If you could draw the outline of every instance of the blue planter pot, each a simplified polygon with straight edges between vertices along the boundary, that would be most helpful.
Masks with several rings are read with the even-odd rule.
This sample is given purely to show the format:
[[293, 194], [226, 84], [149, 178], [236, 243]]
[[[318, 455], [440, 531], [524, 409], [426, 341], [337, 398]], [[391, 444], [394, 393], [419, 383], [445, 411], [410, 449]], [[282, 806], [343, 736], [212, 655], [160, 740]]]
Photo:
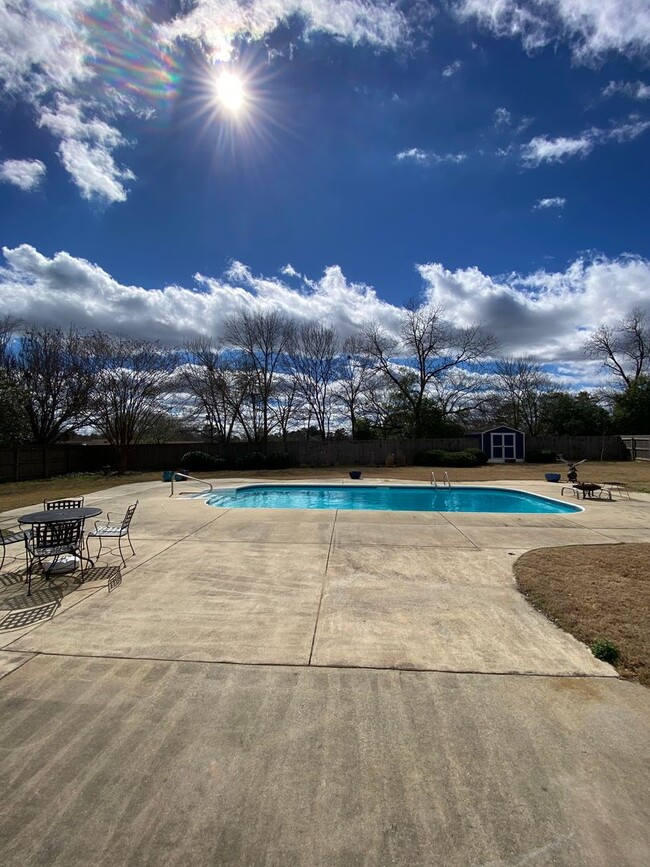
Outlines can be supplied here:
[[362, 474], [361, 471], [355, 470], [349, 470], [349, 475], [351, 479], [360, 479]]
[[559, 482], [561, 477], [561, 473], [551, 472], [546, 472], [545, 475], [546, 480], [550, 482]]

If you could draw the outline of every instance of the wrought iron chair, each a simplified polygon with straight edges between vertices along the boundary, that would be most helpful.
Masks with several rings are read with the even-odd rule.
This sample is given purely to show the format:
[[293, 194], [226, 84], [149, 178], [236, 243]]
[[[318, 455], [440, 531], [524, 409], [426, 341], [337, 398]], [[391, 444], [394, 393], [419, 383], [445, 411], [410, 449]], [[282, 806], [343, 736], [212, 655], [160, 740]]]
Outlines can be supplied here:
[[30, 530], [25, 530], [20, 528], [4, 529], [0, 529], [0, 542], [2, 545], [2, 558], [0, 561], [0, 571], [2, 568], [5, 561], [7, 546], [17, 543], [21, 543], [25, 544], [30, 534]]
[[84, 504], [84, 498], [82, 495], [81, 497], [44, 500], [44, 510], [76, 508], [82, 508]]
[[28, 558], [28, 591], [27, 595], [31, 595], [31, 584], [33, 572], [36, 562], [42, 567], [42, 561], [46, 559], [54, 560], [44, 570], [48, 578], [61, 557], [69, 555], [79, 559], [82, 582], [83, 580], [83, 562], [85, 558], [83, 554], [84, 540], [84, 518], [75, 520], [46, 523], [37, 523], [32, 526], [30, 535], [26, 542], [26, 550]]
[[131, 541], [129, 527], [138, 503], [137, 499], [136, 502], [128, 507], [126, 513], [120, 521], [111, 521], [110, 513], [107, 514], [107, 522], [95, 522], [94, 529], [88, 533], [87, 538], [99, 538], [99, 544], [98, 557], [101, 553], [102, 549], [102, 539], [110, 538], [118, 540], [118, 551], [124, 565], [127, 565], [122, 550], [122, 539], [126, 538], [133, 554], [136, 554]]

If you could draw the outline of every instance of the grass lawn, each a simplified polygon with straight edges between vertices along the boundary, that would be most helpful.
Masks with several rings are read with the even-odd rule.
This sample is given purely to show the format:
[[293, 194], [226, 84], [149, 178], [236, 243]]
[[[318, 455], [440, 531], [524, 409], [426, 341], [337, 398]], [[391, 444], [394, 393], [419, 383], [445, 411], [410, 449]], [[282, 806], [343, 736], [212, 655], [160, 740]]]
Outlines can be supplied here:
[[588, 645], [600, 640], [608, 640], [618, 647], [620, 654], [616, 667], [620, 674], [650, 686], [650, 544], [627, 543], [614, 545], [564, 547], [530, 551], [520, 557], [513, 568], [520, 589], [532, 604], [563, 629]]
[[[616, 644], [622, 654], [616, 668], [623, 675], [650, 686], [650, 544], [621, 544], [598, 546], [547, 548], [526, 553], [515, 563], [515, 575], [521, 590], [533, 604], [564, 629], [588, 644], [604, 638]], [[122, 477], [97, 474], [79, 474], [49, 479], [0, 485], [0, 524], [14, 523], [1, 521], [3, 512], [39, 503], [48, 498], [86, 494], [124, 484], [161, 480], [161, 472], [129, 473]], [[562, 465], [511, 464], [486, 466], [478, 468], [448, 468], [451, 482], [473, 482], [543, 480], [545, 472], [560, 470], [566, 483], [566, 468]], [[650, 493], [650, 462], [588, 462], [578, 468], [580, 481], [600, 482], [615, 480], [625, 482], [630, 490]], [[291, 470], [197, 473], [199, 477], [222, 479], [247, 477], [262, 480], [297, 480], [302, 478], [339, 479], [347, 476], [347, 467], [297, 468]], [[366, 479], [396, 479], [428, 482], [431, 477], [431, 467], [358, 467]], [[438, 480], [443, 478], [444, 469], [435, 469]], [[190, 489], [181, 483], [179, 490]]]

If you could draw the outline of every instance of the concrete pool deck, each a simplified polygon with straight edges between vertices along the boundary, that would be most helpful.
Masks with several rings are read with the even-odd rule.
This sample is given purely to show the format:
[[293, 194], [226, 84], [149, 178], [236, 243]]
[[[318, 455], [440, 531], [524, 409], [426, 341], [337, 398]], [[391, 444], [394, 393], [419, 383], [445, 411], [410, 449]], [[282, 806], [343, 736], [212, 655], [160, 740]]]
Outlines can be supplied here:
[[[481, 864], [641, 865], [650, 862], [650, 691], [618, 679], [615, 671], [529, 606], [513, 584], [512, 563], [523, 551], [544, 546], [650, 542], [650, 497], [635, 493], [632, 500], [580, 501], [584, 512], [562, 515], [227, 510], [208, 507], [200, 500], [168, 499], [169, 485], [156, 482], [116, 488], [86, 497], [87, 504], [118, 513], [139, 497], [132, 533], [137, 556], [128, 559], [121, 585], [109, 594], [101, 572], [62, 599], [54, 617], [44, 624], [0, 633], [4, 814], [0, 821], [0, 855], [4, 864], [468, 865]], [[558, 484], [503, 482], [507, 486], [558, 497]], [[120, 564], [117, 558], [103, 557], [99, 567]]]

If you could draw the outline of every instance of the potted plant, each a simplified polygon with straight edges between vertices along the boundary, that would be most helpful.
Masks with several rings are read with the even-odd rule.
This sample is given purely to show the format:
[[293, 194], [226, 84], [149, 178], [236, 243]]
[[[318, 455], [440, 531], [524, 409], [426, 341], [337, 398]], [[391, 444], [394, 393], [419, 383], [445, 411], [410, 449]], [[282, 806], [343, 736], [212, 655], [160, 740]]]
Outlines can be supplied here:
[[357, 479], [357, 480], [361, 478], [362, 472], [359, 470], [349, 470], [349, 475], [351, 479]]

